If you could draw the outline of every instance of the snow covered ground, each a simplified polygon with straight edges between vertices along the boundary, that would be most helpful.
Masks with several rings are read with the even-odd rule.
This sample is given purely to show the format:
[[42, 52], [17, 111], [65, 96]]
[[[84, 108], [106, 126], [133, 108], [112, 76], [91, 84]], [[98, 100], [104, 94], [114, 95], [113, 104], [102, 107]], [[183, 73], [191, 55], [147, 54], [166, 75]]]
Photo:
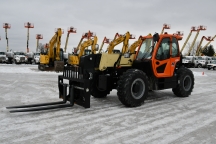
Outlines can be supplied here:
[[38, 103], [55, 101], [59, 101], [58, 97], [57, 76], [62, 73], [48, 72], [39, 72], [36, 65], [0, 65], [0, 144], [19, 143], [25, 144], [34, 143], [41, 143], [46, 144], [55, 143], [72, 144], [79, 143], [90, 144], [97, 143], [99, 144], [108, 143], [112, 144], [117, 143], [129, 143], [133, 144], [144, 143], [166, 144], [171, 143], [179, 144], [186, 143], [190, 144], [205, 143], [216, 143], [216, 93], [215, 89], [216, 79], [216, 71], [209, 71], [205, 69], [192, 69], [195, 76], [195, 87], [191, 96], [187, 98], [179, 98], [174, 96], [171, 90], [156, 91], [149, 93], [149, 97], [145, 104], [140, 107], [134, 108], [125, 108], [117, 98], [115, 89], [107, 98], [101, 99], [91, 98], [91, 109], [86, 109], [76, 105], [74, 107], [55, 110], [49, 110], [41, 112], [19, 113], [9, 113], [5, 107], [14, 105]]

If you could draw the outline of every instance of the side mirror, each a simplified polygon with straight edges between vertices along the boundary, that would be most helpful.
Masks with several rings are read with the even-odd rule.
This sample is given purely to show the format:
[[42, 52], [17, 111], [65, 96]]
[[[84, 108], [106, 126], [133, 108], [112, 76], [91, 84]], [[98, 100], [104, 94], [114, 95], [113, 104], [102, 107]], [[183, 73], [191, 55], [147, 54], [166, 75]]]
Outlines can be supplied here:
[[158, 32], [157, 34], [156, 32], [153, 36], [153, 40], [154, 42], [158, 42], [160, 37], [159, 36]]

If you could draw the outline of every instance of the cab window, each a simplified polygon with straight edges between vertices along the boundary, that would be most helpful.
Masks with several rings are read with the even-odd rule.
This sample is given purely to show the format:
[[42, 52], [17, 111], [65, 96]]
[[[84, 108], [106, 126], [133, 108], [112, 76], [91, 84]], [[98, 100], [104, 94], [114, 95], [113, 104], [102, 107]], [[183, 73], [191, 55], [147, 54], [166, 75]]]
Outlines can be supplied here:
[[168, 38], [164, 38], [161, 42], [159, 46], [158, 50], [156, 54], [156, 59], [159, 60], [163, 60], [171, 58], [170, 57], [170, 47], [169, 43], [170, 39]]
[[177, 40], [174, 36], [172, 39], [172, 57], [177, 57], [179, 53], [178, 41]]

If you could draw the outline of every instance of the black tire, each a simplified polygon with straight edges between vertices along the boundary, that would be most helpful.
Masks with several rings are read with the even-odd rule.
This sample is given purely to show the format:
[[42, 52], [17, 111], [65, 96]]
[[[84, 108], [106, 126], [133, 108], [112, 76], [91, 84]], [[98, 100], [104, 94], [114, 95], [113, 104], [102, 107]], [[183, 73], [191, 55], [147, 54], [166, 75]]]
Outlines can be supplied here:
[[213, 67], [213, 70], [216, 70], [216, 67]]
[[210, 66], [209, 68], [208, 66], [208, 70], [211, 70]]
[[[144, 102], [148, 95], [149, 90], [148, 83], [148, 79], [146, 75], [143, 71], [135, 69], [132, 69], [128, 70], [120, 76], [120, 78], [118, 82], [117, 91], [118, 98], [121, 102], [123, 104], [127, 107], [134, 107], [141, 106]], [[136, 91], [138, 92], [133, 92]]]
[[197, 65], [198, 68], [202, 68], [202, 65], [200, 64]]
[[103, 98], [107, 97], [108, 94], [110, 94], [110, 92], [112, 89], [110, 85], [108, 83], [108, 86], [106, 90], [99, 89], [98, 84], [98, 74], [97, 72], [94, 76], [94, 82], [93, 80], [91, 87], [92, 85], [91, 90], [91, 95], [96, 98]]
[[46, 70], [45, 69], [45, 65], [38, 65], [38, 69], [42, 71]]
[[188, 97], [191, 93], [193, 91], [194, 85], [194, 76], [192, 71], [191, 70], [184, 67], [181, 67], [177, 72], [178, 82], [177, 87], [172, 89], [173, 92], [176, 96], [181, 97]]

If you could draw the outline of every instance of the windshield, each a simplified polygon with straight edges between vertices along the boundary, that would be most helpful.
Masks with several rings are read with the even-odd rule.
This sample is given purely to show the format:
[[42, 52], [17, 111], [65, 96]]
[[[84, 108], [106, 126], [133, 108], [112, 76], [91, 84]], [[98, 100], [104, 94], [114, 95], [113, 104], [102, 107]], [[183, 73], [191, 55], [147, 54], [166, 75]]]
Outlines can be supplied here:
[[198, 60], [204, 60], [204, 58], [202, 57], [198, 57]]
[[22, 52], [17, 52], [13, 54], [17, 55], [24, 55], [24, 53]]
[[183, 57], [183, 59], [190, 60], [192, 59], [188, 57]]
[[150, 59], [152, 55], [153, 41], [152, 43], [153, 39], [151, 38], [147, 38], [149, 39], [145, 39], [142, 44], [139, 51], [137, 58], [138, 59]]
[[215, 60], [211, 62], [214, 64], [216, 64], [216, 60]]
[[5, 55], [5, 52], [0, 52], [0, 55]]
[[40, 53], [35, 53], [36, 56], [40, 56]]

